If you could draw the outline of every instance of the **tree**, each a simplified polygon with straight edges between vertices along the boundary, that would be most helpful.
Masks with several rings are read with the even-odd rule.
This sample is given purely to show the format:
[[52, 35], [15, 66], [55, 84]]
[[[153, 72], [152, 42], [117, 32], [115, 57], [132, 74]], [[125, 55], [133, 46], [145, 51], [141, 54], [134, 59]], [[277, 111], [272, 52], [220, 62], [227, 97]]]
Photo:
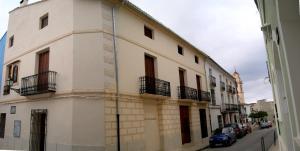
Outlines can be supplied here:
[[268, 114], [268, 113], [264, 111], [257, 111], [259, 112], [254, 112], [250, 113], [249, 117], [255, 119], [261, 119], [269, 115]]

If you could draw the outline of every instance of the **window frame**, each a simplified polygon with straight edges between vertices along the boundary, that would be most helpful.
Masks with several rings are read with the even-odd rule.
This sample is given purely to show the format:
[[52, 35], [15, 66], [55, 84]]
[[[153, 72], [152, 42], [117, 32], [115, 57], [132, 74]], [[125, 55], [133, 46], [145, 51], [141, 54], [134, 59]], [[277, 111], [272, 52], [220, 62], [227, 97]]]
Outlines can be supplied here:
[[[8, 64], [6, 67], [7, 74], [6, 75], [6, 80], [13, 80], [13, 85], [17, 84], [19, 81], [19, 73], [20, 67], [19, 69], [20, 65], [20, 61], [15, 61], [15, 62]], [[15, 69], [16, 71], [16, 76], [15, 73]]]
[[10, 37], [8, 43], [9, 48], [13, 47], [14, 45], [14, 35], [13, 35], [11, 36]]
[[198, 64], [199, 64], [199, 58], [196, 54], [194, 57], [195, 59], [195, 63]]
[[[154, 39], [154, 30], [148, 26], [144, 25], [144, 36], [145, 36], [151, 39]], [[149, 34], [151, 35], [148, 35]]]
[[[43, 29], [49, 25], [49, 16], [47, 12], [45, 15], [41, 16], [39, 20], [40, 20], [39, 23], [39, 29]], [[44, 24], [44, 21], [46, 18], [47, 20], [46, 24]]]
[[178, 45], [177, 46], [177, 53], [183, 56], [184, 56], [184, 50], [182, 46]]

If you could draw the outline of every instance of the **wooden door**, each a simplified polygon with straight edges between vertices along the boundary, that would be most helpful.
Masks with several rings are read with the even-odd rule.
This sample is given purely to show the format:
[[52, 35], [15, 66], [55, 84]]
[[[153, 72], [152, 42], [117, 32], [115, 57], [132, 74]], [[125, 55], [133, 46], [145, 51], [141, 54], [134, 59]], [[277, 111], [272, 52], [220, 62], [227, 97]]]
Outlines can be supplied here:
[[201, 93], [201, 77], [198, 75], [196, 75], [197, 88], [198, 92], [198, 99], [201, 100], [202, 100]]
[[180, 86], [180, 91], [181, 99], [185, 99], [186, 98], [185, 85], [184, 70], [179, 70], [179, 74]]
[[45, 110], [32, 110], [31, 116], [31, 120], [30, 137], [30, 151], [45, 151], [46, 147], [46, 139], [47, 121], [47, 111]]
[[207, 121], [206, 114], [206, 110], [205, 109], [201, 109], [199, 110], [200, 118], [200, 122], [201, 128], [202, 138], [204, 138], [208, 137]]
[[155, 73], [154, 62], [154, 58], [153, 58], [149, 56], [145, 55], [145, 72], [146, 76], [145, 80], [146, 84], [146, 92], [151, 94], [155, 94], [156, 89], [155, 86]]
[[190, 126], [189, 111], [189, 107], [187, 106], [180, 106], [180, 116], [181, 128], [182, 144], [189, 143], [191, 142], [190, 130]]
[[39, 90], [43, 90], [47, 89], [48, 85], [48, 79], [49, 63], [49, 51], [45, 52], [44, 52], [40, 54], [39, 55], [39, 59], [38, 74], [39, 74], [38, 77], [38, 88]]

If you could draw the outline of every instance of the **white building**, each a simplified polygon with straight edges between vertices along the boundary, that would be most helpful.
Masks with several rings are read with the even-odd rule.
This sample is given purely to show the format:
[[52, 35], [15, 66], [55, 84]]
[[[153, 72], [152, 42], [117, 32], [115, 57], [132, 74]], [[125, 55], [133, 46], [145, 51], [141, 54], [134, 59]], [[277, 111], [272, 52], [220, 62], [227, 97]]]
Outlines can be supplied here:
[[236, 90], [237, 86], [235, 80], [235, 78], [229, 73], [221, 67], [221, 66], [211, 59], [206, 60], [206, 65], [207, 79], [208, 83], [207, 86], [211, 93], [211, 96], [212, 100], [210, 106], [210, 111], [212, 130], [214, 130], [220, 127], [224, 126], [224, 124], [234, 123], [239, 122], [239, 102], [237, 96], [237, 92]]
[[300, 86], [300, 72], [299, 68], [300, 62], [299, 58], [300, 54], [299, 47], [300, 49], [300, 29], [299, 0], [254, 0], [259, 10], [262, 25], [261, 30], [263, 31], [268, 57], [268, 65], [270, 81], [272, 85], [276, 113], [278, 113], [277, 122], [278, 137], [281, 151], [300, 151], [300, 92], [299, 94]]
[[[210, 135], [209, 112], [208, 105], [210, 101], [206, 78], [205, 60], [210, 57], [189, 43], [129, 2], [114, 0], [43, 0], [29, 5], [25, 0], [22, 5], [10, 12], [7, 35], [8, 41], [6, 46], [2, 82], [9, 81], [4, 87], [0, 102], [1, 119], [0, 124], [0, 149], [11, 149], [37, 151], [116, 151], [119, 143], [122, 151], [151, 151], [196, 150], [207, 147]], [[236, 96], [232, 95], [234, 83], [234, 79], [227, 73], [220, 70], [228, 89], [224, 88], [224, 98], [228, 95], [230, 100], [224, 99], [225, 103], [237, 104]], [[226, 114], [226, 119], [233, 119], [234, 114]], [[232, 108], [227, 108], [230, 113]]]

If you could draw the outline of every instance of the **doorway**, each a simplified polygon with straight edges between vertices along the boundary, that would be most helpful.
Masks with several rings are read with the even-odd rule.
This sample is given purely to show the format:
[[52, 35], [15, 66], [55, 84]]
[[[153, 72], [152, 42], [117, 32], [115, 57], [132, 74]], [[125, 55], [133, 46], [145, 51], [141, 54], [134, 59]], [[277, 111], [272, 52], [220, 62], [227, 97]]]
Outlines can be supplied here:
[[189, 111], [189, 107], [187, 106], [180, 106], [180, 116], [181, 128], [182, 144], [190, 143], [191, 141], [190, 130], [190, 126]]
[[206, 110], [205, 109], [201, 109], [199, 110], [200, 116], [200, 124], [201, 128], [202, 138], [204, 138], [208, 137], [207, 121], [206, 116]]
[[179, 73], [180, 87], [180, 95], [181, 99], [185, 99], [186, 98], [185, 85], [185, 75], [184, 77], [185, 72], [184, 74], [185, 71], [181, 69], [179, 69]]
[[146, 78], [145, 79], [146, 89], [146, 93], [155, 94], [156, 90], [155, 77], [155, 73], [154, 58], [147, 55], [145, 55], [145, 74]]
[[39, 54], [38, 71], [38, 90], [47, 90], [48, 88], [48, 79], [49, 63], [49, 51], [47, 51]]
[[45, 151], [46, 149], [46, 140], [47, 122], [47, 110], [45, 109], [36, 109], [31, 111], [31, 118], [30, 137], [30, 146], [29, 150], [32, 151]]

